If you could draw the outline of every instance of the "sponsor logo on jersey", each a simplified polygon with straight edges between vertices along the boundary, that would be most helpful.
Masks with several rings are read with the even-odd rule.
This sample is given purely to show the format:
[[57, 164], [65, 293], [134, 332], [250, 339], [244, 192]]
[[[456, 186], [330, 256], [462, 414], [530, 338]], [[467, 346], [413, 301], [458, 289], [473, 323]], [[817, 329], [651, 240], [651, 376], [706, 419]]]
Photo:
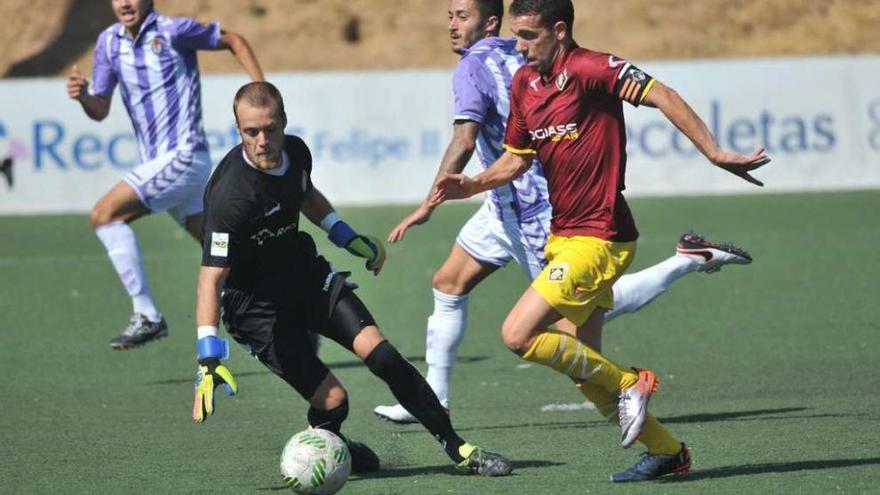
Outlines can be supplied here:
[[229, 233], [212, 232], [211, 247], [210, 252], [211, 256], [222, 257], [228, 257]]
[[293, 231], [297, 228], [298, 221], [297, 221], [273, 231], [267, 228], [266, 227], [249, 237], [256, 242], [258, 246], [262, 246], [267, 240], [281, 237], [287, 233]]
[[613, 69], [618, 67], [623, 64], [628, 63], [625, 60], [617, 58], [613, 55], [609, 55], [608, 59], [608, 63], [609, 67]]
[[550, 126], [543, 128], [528, 131], [533, 141], [537, 141], [547, 139], [556, 142], [563, 140], [575, 140], [579, 138], [579, 133], [577, 123], [569, 123], [567, 124]]
[[535, 91], [537, 92], [539, 89], [537, 85], [541, 78], [540, 79], [540, 76], [533, 78], [529, 83], [530, 87]]
[[265, 210], [264, 213], [264, 217], [268, 217], [280, 211], [281, 210], [281, 206], [279, 203], [275, 202], [274, 206]]

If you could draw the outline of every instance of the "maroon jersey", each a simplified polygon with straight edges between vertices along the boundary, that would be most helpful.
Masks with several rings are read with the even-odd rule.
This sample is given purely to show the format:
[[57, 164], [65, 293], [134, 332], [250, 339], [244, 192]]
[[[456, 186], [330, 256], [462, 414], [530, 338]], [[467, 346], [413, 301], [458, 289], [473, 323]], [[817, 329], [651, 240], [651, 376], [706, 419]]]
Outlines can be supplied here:
[[655, 80], [627, 62], [612, 55], [590, 51], [573, 44], [557, 59], [546, 82], [534, 68], [524, 65], [512, 79], [510, 112], [505, 138], [505, 148], [512, 153], [537, 153], [548, 181], [549, 197], [553, 212], [551, 231], [558, 236], [585, 235], [618, 242], [633, 241], [639, 236], [630, 210], [623, 196], [626, 161], [626, 139], [622, 100], [637, 106], [641, 103]]

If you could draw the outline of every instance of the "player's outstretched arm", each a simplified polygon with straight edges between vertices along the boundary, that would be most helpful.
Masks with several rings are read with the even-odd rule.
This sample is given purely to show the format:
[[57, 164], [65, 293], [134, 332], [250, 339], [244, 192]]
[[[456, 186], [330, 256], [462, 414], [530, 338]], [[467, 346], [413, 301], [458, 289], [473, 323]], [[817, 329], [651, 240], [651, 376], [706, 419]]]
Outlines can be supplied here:
[[417, 208], [403, 219], [389, 234], [387, 240], [392, 243], [402, 240], [407, 230], [412, 226], [424, 224], [429, 220], [434, 208], [430, 203], [430, 197], [438, 181], [446, 174], [450, 173], [454, 174], [462, 172], [471, 158], [476, 146], [476, 142], [480, 127], [479, 123], [469, 120], [457, 120], [453, 127], [453, 135], [445, 151], [437, 174], [432, 184], [427, 197]]
[[92, 119], [96, 121], [102, 121], [109, 113], [111, 99], [104, 96], [90, 94], [88, 90], [89, 82], [75, 64], [68, 77], [66, 85], [69, 97], [79, 102], [87, 115]]
[[748, 156], [733, 152], [722, 150], [718, 145], [705, 123], [687, 103], [672, 89], [656, 80], [642, 103], [654, 107], [659, 108], [672, 123], [691, 140], [701, 153], [717, 166], [755, 185], [763, 186], [762, 182], [753, 177], [748, 173], [772, 161], [763, 148], [758, 149], [752, 154]]
[[265, 77], [257, 59], [252, 49], [247, 41], [244, 37], [237, 33], [225, 31], [221, 31], [219, 49], [226, 49], [230, 50], [239, 63], [249, 75], [252, 81], [264, 81]]
[[476, 194], [508, 184], [527, 171], [530, 167], [534, 158], [533, 153], [523, 154], [506, 151], [488, 169], [472, 178], [462, 174], [444, 174], [436, 183], [428, 202], [435, 207], [441, 203], [448, 200], [468, 198]]
[[202, 266], [200, 270], [197, 293], [196, 319], [198, 327], [198, 354], [197, 379], [195, 385], [193, 411], [193, 421], [201, 423], [214, 413], [214, 393], [217, 386], [222, 385], [230, 396], [237, 392], [237, 384], [229, 371], [220, 361], [229, 357], [228, 341], [218, 338], [220, 290], [229, 272], [229, 268]]
[[376, 237], [359, 235], [336, 213], [329, 201], [317, 188], [313, 187], [306, 192], [300, 211], [314, 224], [321, 227], [328, 235], [328, 239], [336, 246], [345, 249], [354, 256], [366, 259], [365, 267], [375, 275], [379, 274], [384, 264], [386, 257], [385, 249], [381, 242]]
[[427, 198], [413, 211], [405, 217], [392, 229], [387, 238], [387, 242], [391, 243], [395, 243], [403, 239], [406, 232], [409, 228], [417, 225], [421, 225], [429, 221], [434, 209], [433, 206], [429, 205]]

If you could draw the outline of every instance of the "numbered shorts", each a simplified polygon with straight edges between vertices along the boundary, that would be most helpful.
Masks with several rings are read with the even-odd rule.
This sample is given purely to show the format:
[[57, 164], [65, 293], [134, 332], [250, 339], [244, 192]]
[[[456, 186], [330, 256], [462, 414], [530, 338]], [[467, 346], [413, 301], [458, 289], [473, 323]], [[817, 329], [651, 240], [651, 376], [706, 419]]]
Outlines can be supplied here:
[[547, 265], [538, 277], [533, 281], [532, 286], [546, 301], [564, 317], [579, 326], [585, 322], [596, 307], [613, 309], [613, 293], [612, 286], [625, 271], [634, 258], [636, 250], [636, 242], [614, 242], [586, 236], [576, 236], [568, 237], [551, 235], [545, 249]]
[[471, 217], [461, 230], [456, 241], [469, 255], [478, 261], [500, 267], [504, 266], [512, 259], [521, 266], [531, 281], [541, 272], [545, 265], [544, 249], [548, 238], [551, 213], [550, 207], [546, 209], [532, 219], [521, 221], [514, 219], [499, 220], [490, 209], [488, 202], [484, 202], [480, 209]]
[[212, 169], [210, 154], [206, 151], [193, 152], [176, 150], [168, 152], [138, 166], [129, 172], [124, 179], [136, 192], [143, 205], [152, 213], [167, 211], [180, 225], [184, 225], [186, 218], [202, 212], [204, 191]]

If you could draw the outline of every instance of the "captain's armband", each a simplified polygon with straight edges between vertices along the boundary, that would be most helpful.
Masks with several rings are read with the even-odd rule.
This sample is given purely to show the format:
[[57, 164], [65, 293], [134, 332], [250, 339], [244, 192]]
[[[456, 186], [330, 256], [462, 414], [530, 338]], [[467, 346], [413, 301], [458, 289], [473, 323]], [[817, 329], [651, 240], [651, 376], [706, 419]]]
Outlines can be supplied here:
[[655, 79], [632, 64], [626, 63], [621, 69], [617, 77], [614, 92], [619, 98], [628, 102], [634, 106], [639, 106], [644, 100], [654, 83]]

